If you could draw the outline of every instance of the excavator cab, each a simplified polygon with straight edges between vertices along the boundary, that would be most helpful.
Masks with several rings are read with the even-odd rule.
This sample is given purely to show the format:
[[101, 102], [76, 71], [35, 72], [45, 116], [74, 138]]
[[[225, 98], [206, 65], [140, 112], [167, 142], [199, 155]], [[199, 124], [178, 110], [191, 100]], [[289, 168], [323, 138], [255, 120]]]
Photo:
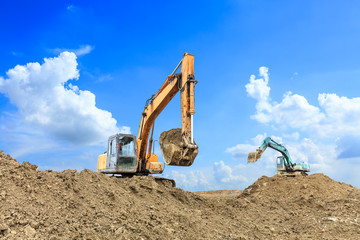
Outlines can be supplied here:
[[116, 138], [117, 142], [116, 144], [117, 156], [116, 163], [117, 165], [131, 167], [136, 165], [135, 142], [135, 136], [131, 135], [121, 135]]
[[[309, 164], [305, 163], [292, 163], [292, 167], [291, 168], [292, 172], [304, 172], [302, 173], [308, 172], [310, 171], [310, 167]], [[286, 159], [282, 156], [278, 156], [276, 162], [277, 170], [282, 172], [286, 171], [290, 171], [286, 169], [286, 162], [285, 164]]]
[[278, 156], [276, 162], [277, 171], [286, 171], [285, 164], [284, 165], [285, 160], [283, 156]]
[[[98, 164], [97, 171], [104, 173], [111, 174], [132, 175], [138, 173], [139, 162], [137, 158], [137, 151], [136, 136], [127, 134], [117, 134], [110, 137], [109, 136], [107, 152], [99, 156], [98, 160]], [[158, 155], [151, 153], [147, 155], [147, 161], [143, 162], [145, 170], [143, 174], [153, 173], [156, 174], [162, 173], [163, 169], [162, 163], [158, 162]]]
[[135, 173], [137, 169], [137, 158], [136, 154], [137, 150], [136, 141], [136, 136], [127, 134], [117, 134], [110, 137], [109, 136], [107, 152], [99, 156], [98, 165], [98, 171], [105, 173], [117, 173], [120, 171], [126, 173]]

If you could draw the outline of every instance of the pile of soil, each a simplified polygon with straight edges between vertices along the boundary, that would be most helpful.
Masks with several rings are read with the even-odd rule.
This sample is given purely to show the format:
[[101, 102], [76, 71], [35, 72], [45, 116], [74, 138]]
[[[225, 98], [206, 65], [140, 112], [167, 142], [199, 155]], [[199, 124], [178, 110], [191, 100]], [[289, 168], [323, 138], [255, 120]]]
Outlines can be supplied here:
[[191, 148], [187, 147], [182, 136], [182, 132], [181, 128], [171, 129], [172, 130], [162, 132], [159, 139], [159, 142], [164, 160], [167, 165], [182, 166], [191, 166], [193, 163], [198, 153], [198, 148]]
[[239, 221], [246, 221], [252, 218], [250, 234], [258, 232], [257, 236], [262, 239], [360, 239], [360, 190], [350, 185], [335, 181], [322, 174], [313, 174], [308, 176], [287, 177], [283, 176], [270, 178], [264, 176], [260, 178], [253, 184], [243, 191], [241, 195], [237, 197], [237, 200], [230, 202], [234, 208], [240, 209], [238, 217]]
[[150, 176], [126, 178], [109, 177], [107, 175], [86, 170], [79, 172], [68, 170], [61, 172], [37, 170], [37, 166], [26, 162], [20, 164], [9, 156], [0, 151], [0, 196], [1, 200], [0, 215], [0, 239], [27, 239], [31, 238], [40, 239], [197, 239], [201, 236], [206, 239], [219, 238], [223, 235], [217, 228], [221, 223], [221, 218], [212, 220], [210, 225], [209, 220], [216, 210], [211, 202], [193, 193], [174, 187], [167, 182], [158, 181]]
[[349, 185], [337, 182], [321, 174], [316, 174], [305, 177], [299, 176], [294, 178], [284, 177], [263, 177], [243, 191], [229, 192], [220, 191], [209, 194], [198, 194], [184, 191], [174, 187], [166, 181], [159, 181], [152, 177], [117, 178], [86, 170], [79, 172], [68, 170], [61, 172], [37, 170], [37, 166], [27, 162], [21, 163], [0, 151], [0, 239], [360, 239], [360, 190]]
[[200, 191], [194, 192], [197, 194], [203, 197], [208, 198], [215, 198], [224, 200], [224, 199], [228, 198], [232, 198], [232, 197], [240, 195], [243, 191], [241, 190], [217, 190], [215, 191]]

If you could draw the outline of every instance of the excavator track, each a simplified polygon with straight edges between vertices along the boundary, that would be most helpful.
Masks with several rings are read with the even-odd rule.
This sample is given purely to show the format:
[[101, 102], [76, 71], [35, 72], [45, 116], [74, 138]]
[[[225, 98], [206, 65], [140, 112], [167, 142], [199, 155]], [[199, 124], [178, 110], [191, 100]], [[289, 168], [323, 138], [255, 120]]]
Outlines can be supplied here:
[[175, 180], [161, 177], [154, 177], [155, 181], [158, 183], [160, 183], [166, 186], [167, 184], [167, 186], [176, 187], [176, 183]]
[[[175, 180], [161, 177], [153, 177], [156, 182], [156, 183], [171, 187], [176, 187], [176, 183]], [[148, 176], [148, 174], [127, 174], [117, 175], [113, 174], [109, 177], [122, 178], [130, 178], [134, 176]]]
[[297, 171], [293, 172], [276, 172], [275, 176], [281, 176], [290, 177], [303, 176], [307, 176], [309, 175], [305, 172], [301, 171]]

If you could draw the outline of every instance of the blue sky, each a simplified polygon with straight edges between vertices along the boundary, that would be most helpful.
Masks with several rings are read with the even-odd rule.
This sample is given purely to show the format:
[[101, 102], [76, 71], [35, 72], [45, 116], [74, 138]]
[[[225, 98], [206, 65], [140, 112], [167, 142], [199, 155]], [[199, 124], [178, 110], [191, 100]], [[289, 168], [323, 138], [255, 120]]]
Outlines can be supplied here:
[[[358, 90], [360, 86], [360, 48], [359, 1], [316, 1], [228, 1], [104, 1], [100, 2], [78, 1], [30, 1], [3, 2], [0, 11], [0, 118], [0, 148], [20, 161], [29, 161], [44, 169], [64, 170], [69, 168], [81, 170], [85, 168], [96, 170], [97, 156], [105, 150], [107, 137], [117, 131], [136, 133], [145, 101], [161, 86], [186, 51], [195, 55], [195, 75], [199, 83], [196, 88], [196, 113], [194, 117], [194, 135], [201, 151], [192, 167], [187, 168], [166, 166], [163, 176], [175, 178], [179, 186], [187, 190], [242, 189], [263, 175], [274, 176], [276, 152], [268, 150], [256, 164], [246, 165], [247, 153], [256, 149], [265, 136], [271, 136], [287, 146], [294, 160], [309, 162], [313, 172], [322, 172], [334, 179], [360, 187], [360, 152], [358, 148], [360, 141], [360, 95]], [[181, 126], [179, 96], [176, 96], [156, 121], [155, 137], [158, 138], [162, 131]], [[159, 145], [155, 150], [160, 153]]]

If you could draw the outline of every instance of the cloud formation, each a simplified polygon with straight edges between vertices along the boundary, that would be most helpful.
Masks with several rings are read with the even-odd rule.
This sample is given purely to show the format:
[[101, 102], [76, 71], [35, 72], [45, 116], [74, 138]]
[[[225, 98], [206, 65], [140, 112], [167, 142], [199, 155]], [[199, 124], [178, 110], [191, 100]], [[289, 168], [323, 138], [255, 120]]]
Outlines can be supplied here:
[[[360, 97], [351, 98], [344, 96], [339, 96], [334, 93], [322, 93], [318, 94], [317, 105], [312, 104], [303, 96], [289, 92], [285, 93], [280, 102], [273, 101], [270, 96], [268, 68], [262, 66], [259, 70], [259, 79], [255, 79], [255, 75], [251, 75], [249, 82], [245, 87], [249, 97], [256, 99], [256, 111], [252, 118], [261, 123], [269, 124], [273, 129], [280, 130], [280, 138], [284, 140], [293, 160], [301, 162], [310, 162], [311, 172], [322, 172], [337, 180], [346, 181], [355, 185], [359, 185], [359, 177], [355, 174], [360, 168], [360, 152], [357, 145], [360, 141], [360, 133], [359, 129], [360, 123]], [[252, 144], [239, 144], [229, 148], [226, 151], [232, 154], [234, 159], [244, 159], [246, 153]], [[271, 162], [273, 158], [267, 157], [263, 155], [263, 160]]]
[[177, 185], [183, 187], [181, 188], [192, 190], [201, 190], [208, 189], [209, 185], [209, 179], [206, 177], [202, 171], [189, 171], [185, 173], [174, 170], [171, 171], [171, 176], [169, 176], [175, 180]]
[[354, 98], [341, 97], [333, 93], [320, 93], [318, 96], [318, 106], [311, 105], [304, 96], [287, 92], [280, 103], [275, 102], [270, 100], [270, 88], [268, 85], [269, 81], [268, 68], [264, 67], [260, 67], [259, 72], [260, 79], [255, 79], [255, 75], [251, 75], [250, 81], [245, 87], [249, 96], [257, 100], [256, 107], [256, 112], [252, 117], [259, 122], [264, 123], [272, 123], [282, 128], [290, 128], [303, 131], [317, 136], [326, 138], [331, 137], [341, 137], [346, 135], [355, 133], [360, 137], [360, 131], [357, 130], [360, 123], [360, 97]]
[[89, 91], [78, 89], [80, 88], [69, 81], [79, 80], [79, 72], [77, 68], [76, 54], [69, 52], [63, 52], [57, 57], [44, 59], [44, 63], [29, 63], [25, 65], [18, 65], [14, 68], [7, 71], [7, 78], [0, 78], [0, 92], [6, 95], [14, 105], [18, 108], [20, 115], [24, 118], [25, 122], [30, 124], [58, 139], [77, 144], [96, 144], [105, 140], [111, 135], [120, 131], [129, 133], [129, 127], [122, 127], [120, 130], [116, 125], [116, 121], [110, 112], [97, 108], [95, 102], [95, 95]]
[[229, 166], [225, 165], [226, 164], [222, 161], [218, 162], [215, 162], [214, 165], [214, 171], [215, 177], [219, 182], [224, 183], [228, 183], [235, 184], [239, 182], [248, 182], [248, 180], [245, 176], [241, 175], [236, 175], [233, 173], [233, 169]]
[[75, 53], [76, 56], [82, 56], [91, 53], [91, 51], [93, 51], [95, 47], [90, 45], [81, 45], [79, 48], [75, 49], [60, 48], [52, 49], [51, 51], [55, 53], [55, 54], [59, 54], [63, 52], [70, 52]]

